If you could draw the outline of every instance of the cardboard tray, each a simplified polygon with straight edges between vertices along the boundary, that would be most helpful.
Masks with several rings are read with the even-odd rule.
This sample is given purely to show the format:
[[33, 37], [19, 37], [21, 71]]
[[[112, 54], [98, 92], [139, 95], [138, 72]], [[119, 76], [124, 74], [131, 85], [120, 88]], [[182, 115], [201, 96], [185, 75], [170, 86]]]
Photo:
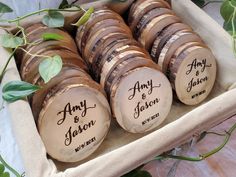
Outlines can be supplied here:
[[[19, 101], [7, 105], [10, 114], [15, 136], [19, 145], [25, 168], [27, 177], [110, 177], [117, 177], [131, 170], [156, 156], [177, 146], [188, 140], [194, 135], [206, 130], [220, 123], [236, 114], [236, 89], [233, 89], [236, 84], [236, 61], [232, 52], [231, 37], [212, 19], [204, 12], [196, 6], [189, 0], [173, 0], [172, 5], [175, 12], [200, 35], [213, 52], [217, 59], [218, 67], [218, 74], [216, 83], [212, 92], [208, 99], [200, 105], [194, 106], [186, 106], [174, 100], [171, 112], [165, 122], [154, 131], [144, 134], [131, 134], [124, 131], [113, 121], [110, 132], [100, 147], [94, 154], [84, 161], [77, 163], [61, 163], [54, 160], [47, 156], [45, 148], [38, 133], [30, 107], [27, 101]], [[12, 60], [3, 80], [3, 85], [12, 80], [21, 80], [14, 60]], [[0, 68], [2, 68], [10, 54], [8, 50], [0, 48], [1, 57], [0, 64]], [[113, 8], [122, 12], [127, 9], [132, 0], [125, 3], [119, 4], [113, 4]], [[66, 13], [67, 24], [72, 21], [79, 18], [80, 13], [74, 13], [69, 16]], [[108, 2], [102, 1], [94, 1], [90, 3], [83, 1], [85, 8], [92, 5], [95, 6]], [[28, 25], [40, 19], [42, 17], [36, 17], [29, 19], [22, 24]], [[1, 33], [5, 33], [2, 29]]]

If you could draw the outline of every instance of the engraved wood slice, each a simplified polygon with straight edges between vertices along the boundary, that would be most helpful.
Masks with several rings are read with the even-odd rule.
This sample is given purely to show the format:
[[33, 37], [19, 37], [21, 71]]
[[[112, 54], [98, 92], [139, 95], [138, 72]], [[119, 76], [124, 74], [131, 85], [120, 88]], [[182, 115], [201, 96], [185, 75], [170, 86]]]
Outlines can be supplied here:
[[43, 108], [39, 115], [38, 126], [39, 132], [49, 155], [58, 160], [64, 162], [74, 162], [82, 160], [94, 152], [102, 142], [108, 132], [110, 124], [110, 108], [105, 96], [100, 90], [100, 86], [88, 79], [84, 79], [80, 78], [72, 78], [66, 82], [60, 84], [50, 92], [44, 102]]
[[141, 133], [152, 130], [163, 122], [167, 116], [170, 110], [172, 103], [172, 90], [169, 82], [165, 75], [159, 71], [155, 69], [147, 67], [141, 67], [136, 69], [135, 69], [128, 72], [123, 75], [117, 83], [113, 86], [110, 97], [110, 101], [112, 109], [113, 114], [121, 127], [129, 132], [136, 133]]
[[160, 55], [158, 59], [158, 64], [161, 68], [163, 73], [165, 73], [166, 74], [168, 66], [169, 63], [171, 58], [174, 54], [177, 49], [182, 45], [189, 42], [198, 42], [202, 43], [201, 37], [196, 34], [197, 33], [190, 32], [180, 31], [178, 32], [172, 36], [171, 37], [166, 43], [162, 49], [160, 53]]
[[69, 66], [63, 66], [61, 71], [58, 75], [53, 78], [47, 83], [45, 84], [39, 74], [34, 78], [34, 80], [33, 84], [35, 84], [41, 86], [42, 88], [35, 93], [33, 94], [32, 99], [31, 105], [33, 114], [36, 121], [38, 118], [39, 112], [41, 111], [43, 102], [46, 97], [47, 93], [54, 87], [62, 81], [63, 81], [71, 77], [76, 77], [74, 76], [91, 79], [89, 75], [83, 70], [77, 67]]
[[182, 52], [174, 58], [170, 59], [172, 60], [169, 69], [170, 80], [174, 86], [178, 99], [185, 104], [190, 105], [195, 105], [201, 102], [208, 96], [212, 89], [215, 83], [217, 67], [215, 58], [210, 50], [207, 48], [198, 44], [187, 48], [183, 48]]

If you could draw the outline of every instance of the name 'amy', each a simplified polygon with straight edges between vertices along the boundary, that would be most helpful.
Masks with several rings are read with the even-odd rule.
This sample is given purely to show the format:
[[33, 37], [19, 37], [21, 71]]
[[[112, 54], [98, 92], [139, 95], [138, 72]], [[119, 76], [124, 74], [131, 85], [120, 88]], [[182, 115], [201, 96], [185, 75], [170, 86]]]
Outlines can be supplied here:
[[147, 83], [140, 83], [140, 81], [137, 81], [134, 86], [135, 87], [129, 88], [131, 89], [127, 90], [133, 93], [127, 98], [130, 100], [132, 100], [135, 96], [138, 93], [142, 92], [147, 91], [148, 95], [151, 95], [153, 91], [154, 88], [158, 88], [162, 86], [160, 85], [162, 84], [154, 85], [153, 84], [152, 78], [151, 80], [148, 80]]
[[196, 59], [194, 59], [192, 63], [187, 65], [188, 68], [190, 68], [186, 71], [186, 75], [188, 75], [194, 70], [199, 70], [199, 68], [201, 72], [204, 72], [207, 67], [212, 67], [211, 63], [210, 65], [207, 64], [207, 60], [205, 59], [200, 60]]
[[79, 118], [79, 116], [83, 117], [85, 117], [86, 116], [89, 109], [91, 109], [96, 108], [96, 104], [92, 105], [94, 106], [89, 106], [88, 107], [87, 102], [88, 101], [84, 100], [82, 101], [77, 105], [72, 106], [70, 103], [67, 103], [65, 107], [64, 106], [64, 110], [58, 112], [57, 115], [63, 114], [62, 118], [59, 120], [58, 120], [57, 124], [59, 125], [63, 124], [66, 119], [68, 116], [72, 116], [73, 114], [74, 113], [79, 111], [80, 113], [80, 115], [78, 116], [77, 114], [74, 118], [74, 123], [78, 123]]

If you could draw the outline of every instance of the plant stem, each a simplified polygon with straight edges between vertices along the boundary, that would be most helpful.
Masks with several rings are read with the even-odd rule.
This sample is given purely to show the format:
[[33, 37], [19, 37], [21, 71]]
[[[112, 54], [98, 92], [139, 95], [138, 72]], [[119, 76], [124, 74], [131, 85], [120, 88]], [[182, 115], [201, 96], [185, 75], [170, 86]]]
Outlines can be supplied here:
[[17, 177], [21, 177], [21, 175], [14, 169], [6, 163], [4, 159], [3, 159], [1, 155], [0, 156], [0, 162], [9, 170]]
[[[56, 11], [72, 12], [77, 12], [78, 10], [79, 9], [74, 10], [70, 9], [53, 9], [45, 8], [47, 9], [43, 9], [30, 13], [20, 17], [18, 17], [15, 19], [10, 20], [4, 19], [0, 21], [5, 22], [12, 23], [17, 22], [30, 16], [38, 14], [43, 12]], [[80, 8], [79, 10], [81, 10]]]
[[233, 132], [236, 128], [236, 123], [229, 129], [230, 130], [226, 132], [224, 140], [222, 144], [209, 152], [204, 154], [199, 155], [198, 157], [194, 157], [180, 156], [168, 154], [164, 154], [156, 157], [155, 160], [159, 160], [167, 158], [182, 160], [196, 162], [201, 161], [209, 157], [223, 149], [228, 142]]
[[13, 57], [18, 47], [16, 47], [11, 54], [6, 63], [4, 67], [1, 72], [0, 77], [0, 84], [1, 82], [3, 77], [8, 65]]

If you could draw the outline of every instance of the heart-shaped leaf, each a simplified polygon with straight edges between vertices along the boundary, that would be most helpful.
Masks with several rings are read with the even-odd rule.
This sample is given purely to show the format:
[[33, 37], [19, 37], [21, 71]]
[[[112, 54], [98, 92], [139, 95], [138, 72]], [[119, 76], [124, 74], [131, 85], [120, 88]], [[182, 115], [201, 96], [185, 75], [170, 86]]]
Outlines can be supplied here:
[[78, 27], [79, 27], [87, 22], [94, 11], [94, 8], [92, 7], [90, 7], [83, 15], [75, 24], [72, 25], [74, 25]]
[[0, 13], [8, 13], [13, 12], [13, 11], [10, 7], [5, 4], [1, 2], [0, 3]]
[[0, 176], [3, 177], [10, 177], [10, 176], [9, 172], [5, 172]]
[[23, 44], [23, 42], [24, 42], [22, 38], [15, 36], [11, 34], [2, 34], [0, 37], [0, 45], [6, 48], [15, 48]]
[[42, 22], [49, 27], [63, 27], [64, 25], [64, 17], [60, 12], [49, 10], [48, 14], [46, 14], [43, 18]]
[[47, 83], [48, 82], [60, 72], [62, 68], [62, 60], [60, 56], [59, 55], [55, 55], [55, 56], [48, 58], [45, 59], [40, 63], [39, 68], [39, 72], [45, 83]]
[[2, 175], [5, 170], [5, 166], [2, 164], [0, 164], [0, 177]]
[[226, 22], [230, 21], [230, 18], [232, 18], [232, 15], [234, 11], [234, 7], [233, 7], [231, 2], [227, 0], [226, 2], [225, 0], [221, 6], [220, 11], [221, 15]]
[[44, 41], [53, 40], [61, 40], [65, 37], [61, 35], [56, 33], [44, 33], [43, 32], [42, 37]]
[[26, 97], [40, 89], [40, 87], [23, 81], [12, 81], [4, 85], [4, 86], [2, 90], [3, 95], [2, 96], [5, 101], [12, 102], [19, 100]]

